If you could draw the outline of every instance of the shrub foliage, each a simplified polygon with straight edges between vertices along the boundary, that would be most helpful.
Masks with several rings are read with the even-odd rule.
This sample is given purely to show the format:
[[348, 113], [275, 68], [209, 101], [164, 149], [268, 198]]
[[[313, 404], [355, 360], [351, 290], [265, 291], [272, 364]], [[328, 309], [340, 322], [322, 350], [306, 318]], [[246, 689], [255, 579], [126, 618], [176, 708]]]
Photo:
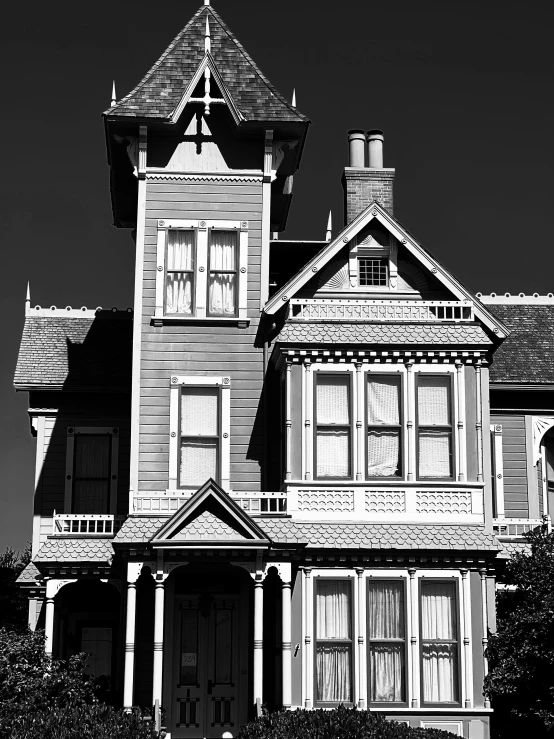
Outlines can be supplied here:
[[243, 726], [237, 739], [311, 739], [384, 739], [453, 739], [453, 734], [435, 729], [412, 728], [394, 721], [389, 721], [376, 713], [341, 706], [331, 710], [312, 710], [280, 711], [265, 715]]

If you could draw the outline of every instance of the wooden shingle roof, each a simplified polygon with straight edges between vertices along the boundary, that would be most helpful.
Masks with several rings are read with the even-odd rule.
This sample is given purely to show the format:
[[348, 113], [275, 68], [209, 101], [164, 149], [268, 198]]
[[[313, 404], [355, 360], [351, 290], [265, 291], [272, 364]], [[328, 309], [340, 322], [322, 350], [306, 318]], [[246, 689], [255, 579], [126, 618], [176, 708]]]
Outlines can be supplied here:
[[211, 6], [202, 6], [188, 23], [170, 44], [163, 54], [134, 89], [104, 114], [109, 117], [127, 117], [168, 119], [177, 107], [205, 56], [205, 38], [206, 16], [209, 20], [211, 39], [211, 57], [233, 102], [245, 121], [262, 121], [307, 122], [307, 118], [295, 109], [269, 82], [234, 35]]

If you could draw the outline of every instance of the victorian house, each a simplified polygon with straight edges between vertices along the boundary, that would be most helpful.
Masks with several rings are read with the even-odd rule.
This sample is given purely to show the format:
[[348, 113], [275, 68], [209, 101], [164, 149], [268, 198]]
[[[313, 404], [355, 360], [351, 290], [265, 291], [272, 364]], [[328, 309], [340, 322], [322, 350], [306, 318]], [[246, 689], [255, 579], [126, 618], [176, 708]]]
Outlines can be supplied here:
[[230, 737], [265, 704], [271, 709], [352, 705], [378, 711], [409, 725], [444, 728], [468, 739], [488, 739], [491, 709], [482, 690], [488, 629], [494, 629], [495, 574], [502, 546], [519, 546], [521, 533], [548, 514], [554, 447], [548, 430], [554, 422], [537, 386], [553, 381], [551, 365], [544, 364], [545, 377], [517, 377], [518, 331], [522, 306], [475, 297], [396, 220], [393, 199], [394, 170], [384, 166], [382, 132], [350, 131], [343, 180], [345, 202], [344, 227], [320, 241], [282, 240], [309, 124], [305, 115], [276, 91], [207, 0], [136, 87], [104, 113], [114, 224], [131, 232], [136, 247], [134, 308], [123, 311], [27, 307], [14, 386], [29, 393], [30, 426], [37, 442], [32, 561], [19, 580], [29, 595], [29, 625], [46, 629], [46, 651], [60, 658], [85, 650], [93, 676], [108, 676], [115, 703], [163, 707], [169, 737]]

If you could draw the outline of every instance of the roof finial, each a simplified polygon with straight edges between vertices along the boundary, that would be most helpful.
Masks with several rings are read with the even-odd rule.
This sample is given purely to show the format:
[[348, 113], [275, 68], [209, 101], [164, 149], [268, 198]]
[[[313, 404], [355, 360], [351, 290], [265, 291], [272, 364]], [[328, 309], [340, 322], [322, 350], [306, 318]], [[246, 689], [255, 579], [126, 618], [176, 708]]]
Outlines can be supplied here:
[[206, 6], [210, 6], [210, 0], [204, 0], [204, 5]]
[[332, 240], [332, 211], [330, 211], [329, 214], [326, 233], [326, 241], [329, 242]]
[[28, 281], [27, 288], [25, 306], [25, 315], [29, 314], [30, 310], [30, 284]]
[[116, 104], [116, 96], [115, 79], [113, 82], [112, 88], [112, 92], [111, 107], [115, 106]]
[[209, 18], [207, 14], [206, 18], [205, 39], [205, 52], [207, 53], [211, 52], [211, 42], [210, 33]]
[[294, 87], [293, 91], [292, 100], [292, 107], [296, 108], [296, 91]]

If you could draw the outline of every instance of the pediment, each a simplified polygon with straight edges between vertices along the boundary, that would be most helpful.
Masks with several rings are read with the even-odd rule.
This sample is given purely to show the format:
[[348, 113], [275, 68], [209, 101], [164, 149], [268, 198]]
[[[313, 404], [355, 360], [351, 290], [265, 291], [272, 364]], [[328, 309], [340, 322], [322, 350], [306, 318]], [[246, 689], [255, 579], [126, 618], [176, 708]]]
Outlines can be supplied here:
[[[424, 281], [428, 279], [439, 283], [445, 291], [452, 295], [453, 300], [470, 301], [474, 304], [474, 315], [500, 339], [506, 337], [509, 332], [503, 324], [479, 302], [477, 298], [466, 288], [408, 233], [378, 202], [374, 201], [311, 259], [301, 270], [273, 295], [264, 308], [265, 314], [274, 314], [303, 288], [317, 274], [321, 275], [319, 285], [323, 286], [330, 281], [331, 287], [335, 289], [346, 282], [347, 274], [343, 252], [353, 244], [367, 246], [373, 245], [377, 248], [383, 248], [383, 244], [373, 236], [368, 240], [367, 230], [372, 221], [376, 221], [398, 244], [400, 250], [405, 250], [412, 263], [406, 268], [415, 274], [408, 276], [411, 281]], [[335, 272], [327, 266], [334, 260], [338, 261]]]
[[269, 540], [265, 533], [216, 482], [209, 480], [161, 527], [151, 540], [152, 546], [175, 547], [185, 547], [190, 546], [206, 548], [220, 546], [242, 548], [266, 548], [269, 544]]

